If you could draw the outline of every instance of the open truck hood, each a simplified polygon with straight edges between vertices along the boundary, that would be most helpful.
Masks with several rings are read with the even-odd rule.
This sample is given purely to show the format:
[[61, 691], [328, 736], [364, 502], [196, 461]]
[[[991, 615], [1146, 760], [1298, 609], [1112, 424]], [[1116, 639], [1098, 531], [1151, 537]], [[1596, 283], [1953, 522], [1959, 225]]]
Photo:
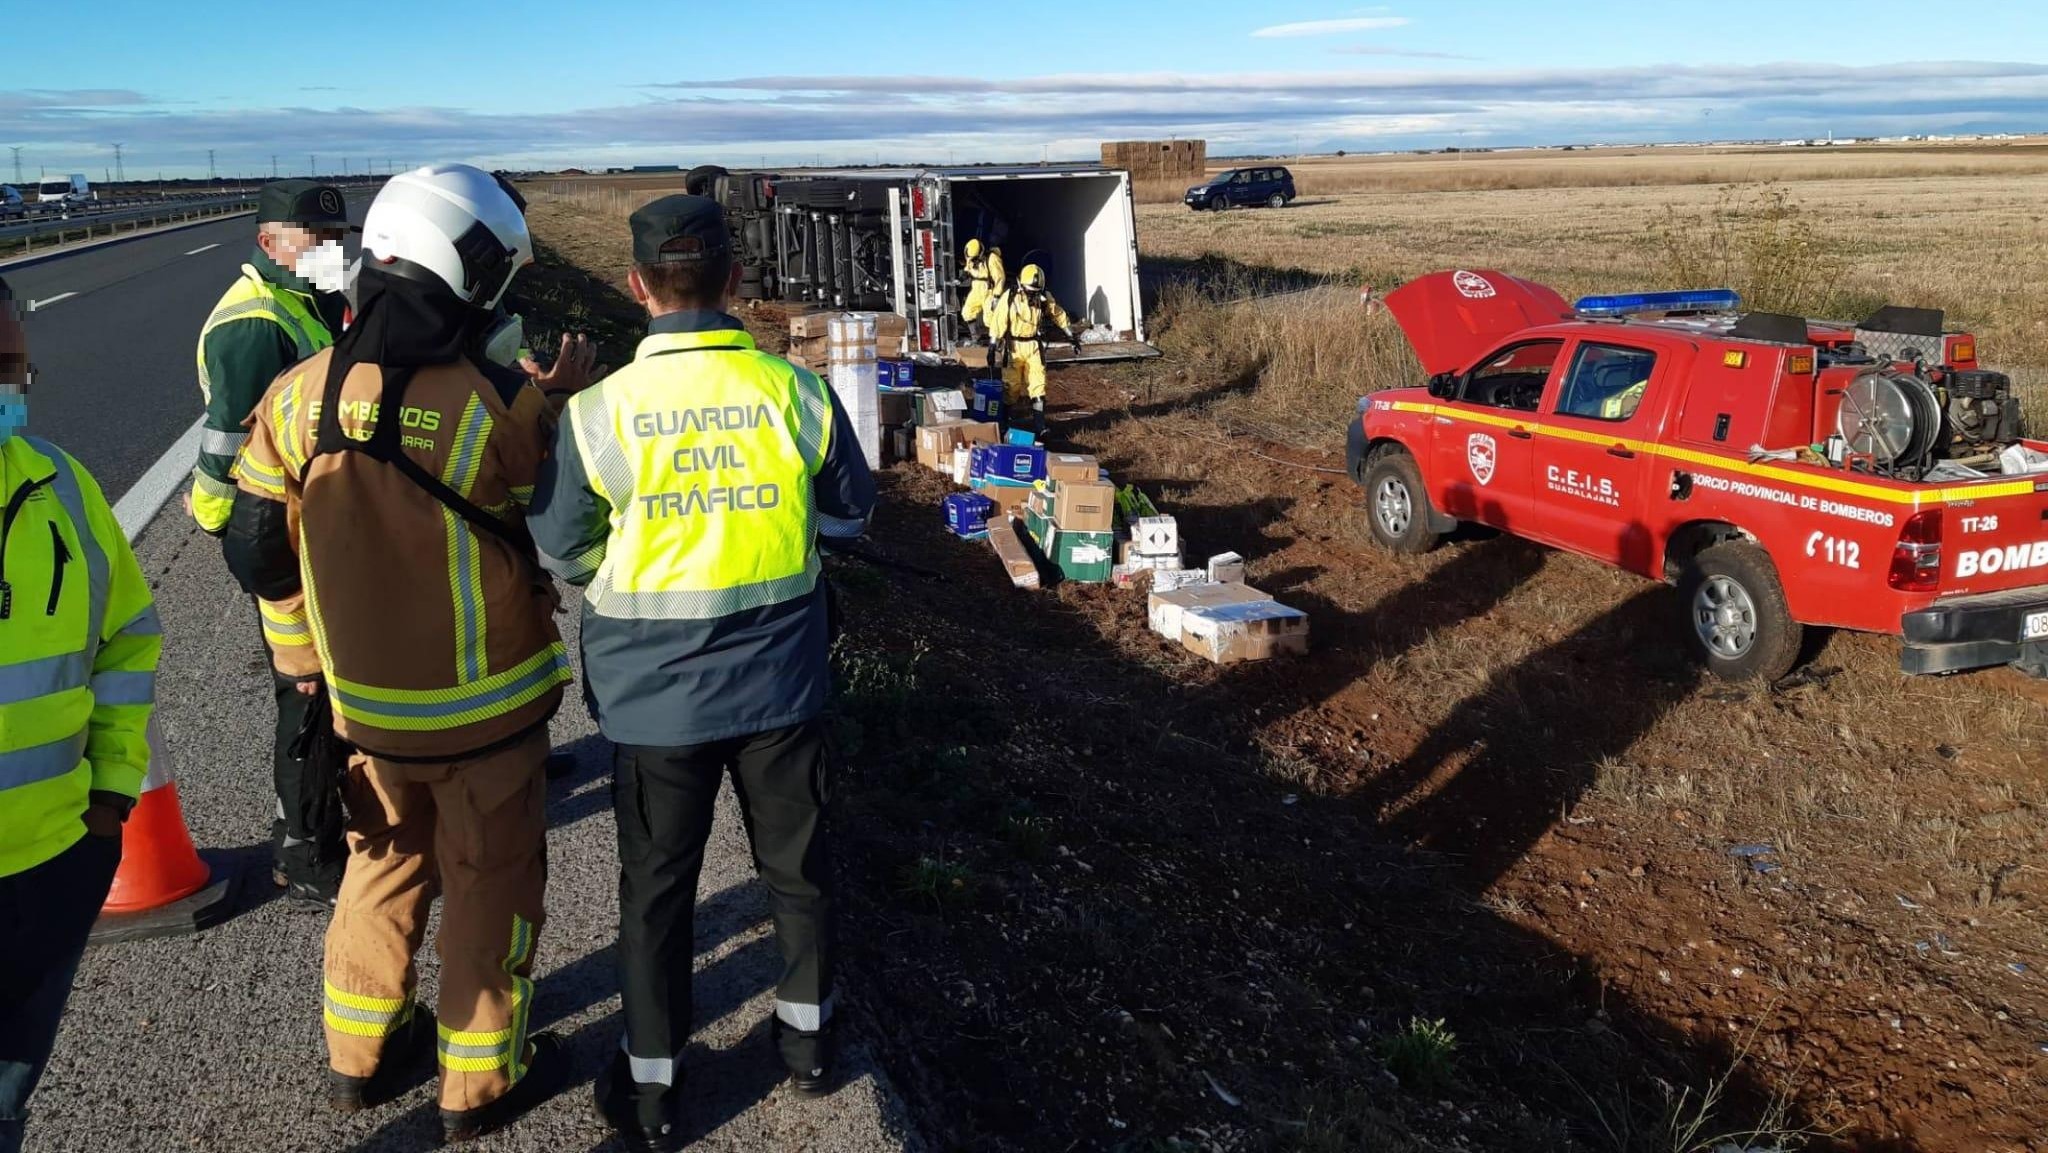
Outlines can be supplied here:
[[1384, 297], [1426, 372], [1432, 375], [1457, 371], [1522, 329], [1564, 321], [1572, 317], [1570, 305], [1551, 288], [1492, 270], [1429, 273], [1390, 292]]

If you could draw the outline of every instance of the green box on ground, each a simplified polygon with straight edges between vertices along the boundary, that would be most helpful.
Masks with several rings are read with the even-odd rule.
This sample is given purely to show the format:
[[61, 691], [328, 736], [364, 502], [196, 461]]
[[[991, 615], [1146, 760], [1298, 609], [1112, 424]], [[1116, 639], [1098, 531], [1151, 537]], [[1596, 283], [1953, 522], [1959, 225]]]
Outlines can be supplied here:
[[1051, 540], [1046, 549], [1047, 556], [1060, 571], [1064, 579], [1085, 583], [1102, 583], [1110, 580], [1114, 563], [1115, 540], [1113, 532], [1068, 530], [1055, 527], [1051, 531]]

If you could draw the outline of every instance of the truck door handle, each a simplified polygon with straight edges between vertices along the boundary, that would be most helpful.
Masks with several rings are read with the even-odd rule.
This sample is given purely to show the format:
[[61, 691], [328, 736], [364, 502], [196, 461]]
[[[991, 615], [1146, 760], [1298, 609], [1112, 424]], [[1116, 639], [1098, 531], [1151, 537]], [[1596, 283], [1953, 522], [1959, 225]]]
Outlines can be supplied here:
[[1608, 455], [1626, 460], [1635, 458], [1636, 453], [1622, 445], [1617, 444], [1609, 447], [1606, 451]]
[[1525, 428], [1518, 427], [1509, 430], [1508, 436], [1518, 439], [1528, 440], [1533, 438], [1533, 433]]

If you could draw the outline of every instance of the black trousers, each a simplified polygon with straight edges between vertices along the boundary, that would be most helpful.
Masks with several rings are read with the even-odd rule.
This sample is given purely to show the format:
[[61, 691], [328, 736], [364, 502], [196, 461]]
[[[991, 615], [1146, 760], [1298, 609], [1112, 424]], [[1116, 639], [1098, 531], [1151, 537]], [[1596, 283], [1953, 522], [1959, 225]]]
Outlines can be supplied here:
[[0, 881], [0, 976], [0, 1153], [14, 1153], [21, 1149], [29, 1099], [50, 1056], [87, 937], [104, 903], [121, 856], [121, 838], [103, 838], [88, 833], [56, 858]]
[[[298, 692], [295, 681], [272, 668], [277, 720], [273, 748], [273, 782], [276, 804], [271, 828], [275, 867], [290, 883], [308, 883], [331, 889], [338, 885], [347, 859], [340, 785], [346, 767], [345, 752], [336, 740], [313, 741], [314, 756], [301, 758], [294, 751], [316, 699]], [[265, 640], [266, 660], [270, 650]]]
[[681, 1081], [680, 1057], [691, 1033], [694, 909], [701, 867], [721, 780], [730, 773], [742, 810], [758, 873], [769, 891], [771, 914], [784, 965], [777, 985], [775, 1033], [782, 1058], [792, 1071], [808, 1072], [825, 1064], [824, 1034], [832, 1012], [829, 883], [824, 822], [830, 774], [821, 721], [708, 744], [678, 747], [618, 746], [612, 792], [620, 839], [620, 962], [629, 1070], [642, 1105], [654, 1102]]

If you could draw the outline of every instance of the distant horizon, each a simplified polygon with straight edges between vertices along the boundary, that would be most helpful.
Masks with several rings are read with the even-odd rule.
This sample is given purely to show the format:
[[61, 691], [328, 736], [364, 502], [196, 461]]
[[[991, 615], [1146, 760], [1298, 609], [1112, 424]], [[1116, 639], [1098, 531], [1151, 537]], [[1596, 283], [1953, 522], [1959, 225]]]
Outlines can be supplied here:
[[[1712, 13], [1619, 0], [1592, 0], [1533, 15], [1511, 0], [1442, 0], [1427, 7], [1358, 9], [1324, 0], [1288, 0], [1256, 10], [1218, 0], [1178, 0], [1169, 19], [1137, 0], [1098, 0], [1080, 26], [1018, 28], [994, 52], [960, 40], [956, 6], [905, 0], [879, 22], [840, 2], [782, 0], [775, 28], [833, 30], [814, 52], [770, 31], [743, 5], [693, 8], [685, 21], [652, 0], [605, 0], [568, 19], [544, 0], [357, 1], [340, 35], [292, 41], [253, 4], [201, 6], [168, 27], [144, 0], [102, 0], [88, 36], [67, 9], [31, 5], [9, 15], [8, 32], [37, 49], [12, 61], [0, 92], [0, 178], [42, 172], [177, 178], [333, 173], [456, 160], [520, 170], [678, 162], [777, 167], [870, 164], [883, 157], [942, 163], [1087, 159], [1103, 139], [1205, 138], [1216, 155], [1274, 156], [1426, 150], [1930, 135], [2023, 134], [2048, 128], [2048, 20], [1994, 0], [1954, 0], [1942, 8], [1938, 36], [1911, 36], [1930, 24], [1923, 7], [1908, 0], [1814, 0], [1789, 17], [1779, 0], [1719, 0]], [[482, 36], [494, 50], [436, 53], [434, 45], [476, 45]], [[401, 29], [406, 51], [377, 49]]]

